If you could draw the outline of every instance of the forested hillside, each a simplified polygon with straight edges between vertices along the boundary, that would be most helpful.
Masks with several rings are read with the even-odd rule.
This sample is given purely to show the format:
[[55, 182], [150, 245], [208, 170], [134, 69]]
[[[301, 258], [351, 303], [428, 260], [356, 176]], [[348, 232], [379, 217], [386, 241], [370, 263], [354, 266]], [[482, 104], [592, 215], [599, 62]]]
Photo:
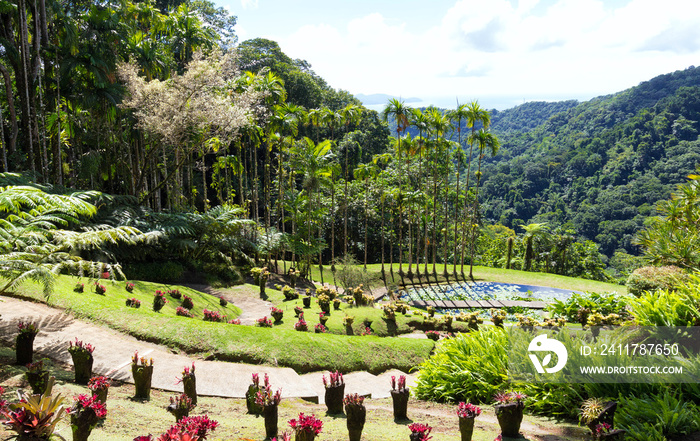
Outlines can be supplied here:
[[552, 110], [554, 103], [529, 103], [507, 111], [494, 113], [493, 130], [501, 140], [501, 147], [496, 157], [485, 159], [482, 215], [486, 222], [495, 222], [511, 227], [532, 222], [547, 222], [551, 227], [566, 224], [579, 235], [597, 242], [604, 253], [611, 256], [618, 248], [632, 254], [638, 251], [632, 241], [635, 234], [644, 224], [644, 219], [654, 213], [653, 207], [656, 201], [667, 198], [676, 185], [700, 164], [700, 142], [697, 137], [700, 126], [700, 69], [692, 67], [686, 70], [660, 76], [633, 88], [611, 96], [602, 97], [571, 107], [571, 102], [560, 103], [562, 110], [531, 131], [523, 130]]

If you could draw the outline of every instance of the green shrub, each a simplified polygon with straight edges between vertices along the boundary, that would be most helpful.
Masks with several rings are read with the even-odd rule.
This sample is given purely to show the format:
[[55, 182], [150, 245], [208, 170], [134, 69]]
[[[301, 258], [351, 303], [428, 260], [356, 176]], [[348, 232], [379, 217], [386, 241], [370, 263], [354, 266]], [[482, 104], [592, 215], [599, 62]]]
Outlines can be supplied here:
[[684, 285], [677, 291], [663, 289], [652, 292], [648, 291], [638, 298], [631, 298], [630, 303], [631, 313], [637, 323], [641, 326], [695, 326], [700, 325], [700, 280], [693, 278], [694, 282]]
[[494, 394], [506, 387], [507, 371], [507, 334], [502, 328], [486, 327], [484, 329], [468, 334], [459, 334], [454, 338], [445, 340], [436, 347], [435, 354], [421, 365], [415, 390], [417, 398], [430, 400], [455, 402], [464, 401], [485, 403], [491, 402]]
[[688, 275], [681, 268], [674, 266], [669, 266], [657, 267], [648, 266], [636, 269], [628, 279], [626, 284], [629, 293], [639, 296], [646, 291], [652, 292], [658, 289], [674, 290], [688, 280]]
[[617, 314], [624, 318], [628, 315], [626, 308], [631, 296], [621, 295], [615, 292], [609, 293], [603, 293], [587, 292], [583, 294], [575, 293], [565, 301], [555, 300], [552, 304], [547, 307], [547, 311], [551, 313], [565, 318], [570, 322], [574, 323], [578, 322], [578, 312], [583, 308], [598, 312], [604, 315]]
[[627, 439], [639, 441], [656, 440], [663, 440], [677, 438], [682, 435], [688, 435], [700, 430], [700, 413], [697, 406], [690, 402], [682, 400], [678, 395], [668, 391], [663, 391], [656, 395], [620, 397], [616, 418], [617, 427], [627, 430]]

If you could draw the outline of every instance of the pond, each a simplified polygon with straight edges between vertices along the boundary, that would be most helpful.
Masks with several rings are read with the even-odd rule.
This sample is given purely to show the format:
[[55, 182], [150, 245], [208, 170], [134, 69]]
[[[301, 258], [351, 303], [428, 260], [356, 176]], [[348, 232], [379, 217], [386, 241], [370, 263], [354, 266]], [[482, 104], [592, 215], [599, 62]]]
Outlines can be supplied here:
[[446, 285], [437, 285], [425, 287], [412, 287], [403, 292], [401, 299], [407, 301], [424, 301], [428, 300], [441, 301], [499, 300], [522, 300], [541, 301], [566, 300], [574, 293], [582, 293], [579, 291], [539, 286], [493, 282], [482, 282], [470, 283], [460, 282]]

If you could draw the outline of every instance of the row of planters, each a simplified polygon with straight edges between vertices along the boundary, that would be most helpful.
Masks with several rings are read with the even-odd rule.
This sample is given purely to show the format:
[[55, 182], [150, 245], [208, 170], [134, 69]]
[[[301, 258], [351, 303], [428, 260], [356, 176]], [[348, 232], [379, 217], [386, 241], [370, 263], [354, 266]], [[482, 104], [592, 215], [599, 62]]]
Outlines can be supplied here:
[[[104, 377], [92, 377], [93, 346], [76, 339], [68, 348], [75, 364], [75, 378], [77, 383], [85, 384], [85, 377], [90, 378], [86, 382], [92, 393], [92, 397], [80, 395], [69, 412], [74, 440], [86, 440], [97, 423], [106, 416], [106, 403], [110, 380]], [[54, 406], [59, 406], [58, 399], [51, 399], [52, 380], [41, 361], [28, 365], [27, 378], [35, 395], [24, 397], [24, 401], [35, 403], [34, 407], [28, 408], [20, 404], [5, 409], [2, 414], [5, 418], [3, 423], [17, 433], [31, 432], [32, 417], [42, 418], [43, 403], [50, 403]], [[331, 372], [327, 380], [324, 374], [325, 400], [329, 415], [346, 413], [349, 437], [351, 441], [360, 439], [366, 417], [366, 411], [363, 404], [364, 398], [355, 394], [345, 395], [345, 384], [341, 372]], [[262, 386], [255, 373], [246, 397], [249, 413], [264, 415], [266, 439], [276, 438], [278, 434], [277, 407], [281, 400], [281, 391], [273, 392], [266, 374]], [[495, 410], [503, 436], [518, 437], [523, 416], [525, 395], [515, 392], [496, 394]], [[613, 417], [616, 404], [590, 400], [584, 404], [582, 415], [596, 439], [614, 439], [623, 435], [623, 431], [613, 429]], [[197, 406], [195, 367], [193, 363], [191, 367], [185, 367], [179, 380], [183, 383], [184, 394], [170, 398], [167, 410], [174, 415], [178, 424]], [[132, 371], [135, 387], [134, 400], [149, 400], [153, 370], [153, 360], [138, 357], [137, 352], [132, 359]], [[405, 376], [391, 377], [391, 391], [395, 421], [406, 421], [410, 393]], [[462, 440], [470, 440], [473, 432], [475, 418], [481, 413], [481, 409], [469, 403], [460, 403], [457, 410]], [[320, 431], [322, 423], [314, 417], [306, 417], [302, 414], [299, 419], [290, 421], [290, 425], [295, 431], [295, 439], [313, 439]], [[411, 439], [426, 439], [431, 429], [428, 425], [410, 424]], [[52, 429], [59, 420], [48, 418], [52, 425], [38, 429], [44, 434]], [[32, 327], [22, 323], [20, 335], [29, 333]], [[171, 430], [178, 431], [182, 428], [177, 425]]]

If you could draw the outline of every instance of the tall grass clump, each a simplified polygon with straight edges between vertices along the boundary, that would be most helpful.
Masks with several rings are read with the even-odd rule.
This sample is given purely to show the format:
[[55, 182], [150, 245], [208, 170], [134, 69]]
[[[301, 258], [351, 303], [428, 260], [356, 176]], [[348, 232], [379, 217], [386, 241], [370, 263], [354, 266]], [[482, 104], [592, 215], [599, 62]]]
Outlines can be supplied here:
[[484, 403], [491, 402], [493, 395], [504, 388], [507, 380], [507, 333], [498, 327], [485, 327], [481, 330], [467, 334], [459, 334], [454, 338], [445, 340], [438, 346], [433, 356], [421, 364], [415, 393], [418, 399], [452, 402], [465, 401], [475, 403]]
[[639, 326], [695, 326], [700, 325], [700, 278], [693, 276], [690, 283], [683, 284], [677, 291], [662, 289], [652, 292], [646, 292], [638, 298], [631, 298], [629, 304], [632, 315]]
[[698, 406], [681, 398], [679, 392], [664, 391], [654, 395], [633, 396], [625, 397], [620, 395], [618, 410], [616, 416], [616, 422], [619, 427], [627, 430], [627, 439], [638, 441], [644, 441], [674, 439], [697, 432], [700, 428], [700, 413]]

